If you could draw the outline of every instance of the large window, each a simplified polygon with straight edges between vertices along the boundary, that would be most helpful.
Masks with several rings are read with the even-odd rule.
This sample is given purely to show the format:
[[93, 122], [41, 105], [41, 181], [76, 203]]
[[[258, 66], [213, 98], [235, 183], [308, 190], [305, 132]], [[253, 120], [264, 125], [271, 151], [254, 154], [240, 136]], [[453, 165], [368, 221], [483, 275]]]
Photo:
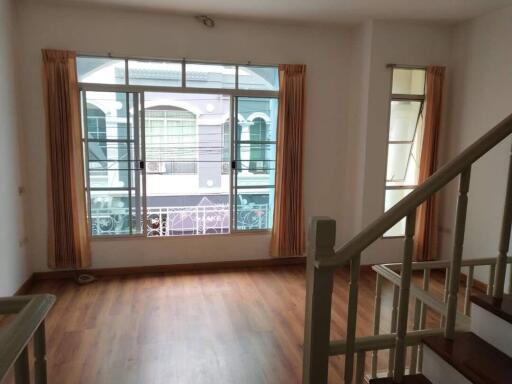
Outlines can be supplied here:
[[[390, 112], [386, 177], [385, 204], [385, 210], [389, 209], [407, 195], [417, 186], [418, 180], [419, 166], [423, 133], [423, 114], [425, 95], [425, 81], [426, 71], [421, 69], [392, 68], [392, 90], [390, 106]], [[397, 237], [404, 236], [405, 230], [405, 220], [401, 220], [383, 236], [388, 237]]]
[[236, 231], [268, 230], [272, 227], [275, 181], [275, 156], [276, 148], [278, 76], [277, 67], [214, 64], [178, 61], [90, 57], [77, 57], [77, 66], [82, 104], [83, 139], [86, 156], [86, 191], [92, 236], [128, 235], [161, 236], [220, 234]]

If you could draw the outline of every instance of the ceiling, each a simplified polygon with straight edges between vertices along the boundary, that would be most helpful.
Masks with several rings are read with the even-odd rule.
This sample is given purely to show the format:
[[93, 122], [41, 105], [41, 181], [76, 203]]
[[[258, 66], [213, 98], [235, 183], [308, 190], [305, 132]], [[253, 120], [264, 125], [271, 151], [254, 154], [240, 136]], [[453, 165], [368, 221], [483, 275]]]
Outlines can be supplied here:
[[74, 3], [116, 6], [191, 14], [197, 14], [215, 16], [311, 23], [322, 23], [337, 24], [358, 22], [370, 19], [386, 19], [420, 21], [438, 21], [452, 23], [471, 18], [508, 5], [512, 5], [512, 0], [60, 0], [61, 3]]

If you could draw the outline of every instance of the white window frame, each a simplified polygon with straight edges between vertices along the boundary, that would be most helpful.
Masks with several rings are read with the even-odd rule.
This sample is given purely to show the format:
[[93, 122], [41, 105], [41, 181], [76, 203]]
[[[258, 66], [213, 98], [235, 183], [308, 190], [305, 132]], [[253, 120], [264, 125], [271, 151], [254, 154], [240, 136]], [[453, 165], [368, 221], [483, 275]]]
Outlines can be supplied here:
[[[426, 75], [426, 67], [419, 66], [397, 65], [392, 64], [387, 67], [391, 69], [390, 94], [388, 106], [388, 128], [386, 142], [386, 158], [384, 176], [384, 189], [383, 212], [386, 212], [385, 204], [387, 191], [394, 190], [413, 189], [417, 187], [419, 183], [405, 185], [387, 186], [387, 173], [389, 150], [390, 144], [407, 143], [411, 143], [411, 152], [413, 146], [414, 140], [416, 136], [417, 124], [416, 125], [414, 134], [411, 141], [391, 141], [389, 136], [391, 127], [391, 106], [393, 101], [419, 101], [421, 104], [417, 119], [417, 122], [424, 112], [426, 93], [426, 77], [425, 79], [423, 95], [417, 94], [397, 94], [393, 93], [393, 77], [395, 69], [408, 70], [424, 70]], [[382, 239], [400, 239], [405, 237], [405, 234], [399, 235], [389, 235], [383, 234]], [[409, 162], [410, 157], [409, 155], [408, 160]]]
[[[109, 84], [78, 82], [79, 95], [86, 92], [113, 92], [138, 94], [138, 103], [144, 106], [144, 93], [149, 92], [172, 93], [217, 94], [230, 96], [231, 114], [230, 118], [231, 130], [231, 164], [235, 162], [234, 153], [234, 131], [236, 127], [237, 117], [234, 106], [234, 100], [240, 97], [273, 98], [279, 100], [279, 90], [266, 90], [238, 89], [238, 67], [279, 67], [274, 64], [235, 63], [181, 60], [158, 58], [124, 57], [82, 53], [78, 53], [76, 57], [85, 57], [124, 60], [125, 74], [125, 84]], [[158, 62], [181, 63], [182, 86], [177, 87], [171, 86], [135, 85], [129, 84], [129, 74], [128, 65], [130, 60]], [[186, 86], [186, 64], [202, 64], [235, 66], [235, 88], [202, 88]], [[92, 224], [89, 225], [90, 234], [94, 239], [103, 238], [142, 237], [147, 238], [153, 237], [147, 235], [146, 179], [146, 166], [141, 169], [142, 175], [142, 211], [143, 216], [142, 233], [96, 235], [92, 233]], [[230, 223], [230, 229], [228, 234], [207, 234], [190, 236], [221, 236], [235, 233], [262, 232], [269, 232], [272, 228], [264, 229], [238, 230], [234, 224], [236, 211], [232, 202], [235, 188], [233, 181], [235, 172], [231, 169], [230, 175], [229, 196], [230, 212], [231, 216]], [[82, 138], [85, 145], [84, 158], [86, 176], [86, 187], [88, 216], [91, 217], [88, 162], [87, 149], [88, 138], [85, 134], [85, 116], [82, 116]], [[144, 108], [140, 108], [138, 119], [140, 120], [142, 136], [144, 136], [145, 124]], [[141, 161], [145, 163], [145, 142], [142, 141]], [[157, 238], [174, 236], [154, 236]], [[85, 103], [81, 108], [86, 108]]]

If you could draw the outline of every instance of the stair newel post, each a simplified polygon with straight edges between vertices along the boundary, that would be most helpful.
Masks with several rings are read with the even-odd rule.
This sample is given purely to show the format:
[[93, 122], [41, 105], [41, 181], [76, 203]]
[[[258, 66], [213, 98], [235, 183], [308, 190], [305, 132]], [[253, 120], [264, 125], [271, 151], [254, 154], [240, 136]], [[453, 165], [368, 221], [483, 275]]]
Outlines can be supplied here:
[[410, 288], [412, 271], [412, 263], [414, 248], [414, 238], [416, 215], [416, 209], [415, 209], [406, 216], [406, 223], [404, 245], [404, 254], [401, 272], [401, 279], [399, 299], [397, 327], [395, 349], [395, 365], [393, 378], [395, 382], [400, 383], [402, 382], [405, 369], [406, 348], [405, 341], [405, 337], [407, 330], [408, 313], [409, 309]]
[[358, 302], [358, 294], [360, 269], [361, 253], [359, 253], [351, 259], [350, 264], [349, 298], [348, 305], [347, 323], [346, 346], [345, 361], [344, 384], [351, 384], [353, 380], [354, 361], [354, 357], [356, 333], [357, 312]]
[[459, 187], [459, 194], [457, 203], [455, 227], [455, 233], [452, 258], [450, 264], [450, 274], [448, 294], [447, 305], [447, 311], [445, 325], [445, 337], [449, 339], [453, 339], [455, 334], [456, 317], [457, 307], [458, 293], [460, 281], [461, 268], [462, 260], [466, 218], [471, 167], [469, 166], [460, 174]]
[[512, 227], [512, 147], [509, 156], [509, 163], [507, 181], [506, 191], [500, 238], [499, 245], [499, 251], [496, 264], [495, 281], [493, 293], [493, 296], [499, 298], [503, 297], [507, 264], [507, 254], [509, 249], [509, 245]]
[[309, 227], [307, 259], [306, 306], [303, 363], [303, 384], [327, 384], [330, 341], [330, 325], [334, 270], [330, 268], [319, 268], [316, 263], [321, 259], [328, 258], [334, 255], [333, 247], [335, 242], [336, 222], [330, 218], [320, 217], [312, 217]]

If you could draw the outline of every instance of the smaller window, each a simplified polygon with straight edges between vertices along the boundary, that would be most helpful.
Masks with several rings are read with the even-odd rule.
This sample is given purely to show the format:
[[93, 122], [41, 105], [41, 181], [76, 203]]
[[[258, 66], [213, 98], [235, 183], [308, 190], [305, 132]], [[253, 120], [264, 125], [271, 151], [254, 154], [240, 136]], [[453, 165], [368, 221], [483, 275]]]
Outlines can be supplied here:
[[423, 69], [409, 69], [393, 68], [393, 79], [392, 94], [397, 95], [424, 95], [425, 91], [425, 77], [426, 71]]
[[[390, 113], [386, 175], [385, 199], [384, 210], [388, 210], [411, 192], [418, 185], [418, 179], [423, 132], [423, 113], [425, 94], [425, 83], [426, 71], [422, 69], [411, 69], [393, 68], [392, 92], [390, 106]], [[405, 235], [405, 218], [385, 233], [383, 237], [400, 237]]]

